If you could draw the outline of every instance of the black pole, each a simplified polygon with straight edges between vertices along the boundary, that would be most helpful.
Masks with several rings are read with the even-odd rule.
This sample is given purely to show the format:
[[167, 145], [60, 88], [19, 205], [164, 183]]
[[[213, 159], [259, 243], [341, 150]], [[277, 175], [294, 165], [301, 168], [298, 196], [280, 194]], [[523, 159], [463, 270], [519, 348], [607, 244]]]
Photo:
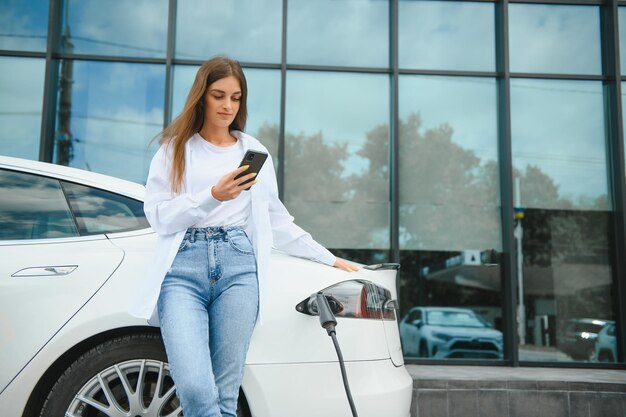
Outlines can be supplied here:
[[515, 245], [513, 230], [514, 211], [513, 206], [513, 186], [512, 179], [513, 175], [512, 158], [510, 103], [510, 79], [508, 33], [508, 0], [502, 0], [496, 7], [496, 59], [498, 75], [498, 121], [500, 186], [501, 198], [502, 253], [501, 260], [501, 276], [503, 323], [504, 334], [503, 338], [505, 358], [508, 358], [512, 366], [519, 366], [517, 309], [516, 282], [517, 275]]
[[603, 71], [606, 76], [606, 81], [604, 81], [607, 148], [607, 159], [609, 167], [609, 181], [613, 204], [613, 225], [611, 229], [612, 251], [613, 280], [614, 284], [613, 299], [616, 320], [617, 348], [617, 362], [624, 362], [626, 358], [626, 292], [626, 240], [626, 174], [624, 164], [624, 145], [623, 132], [621, 78], [619, 38], [619, 27], [618, 4], [617, 0], [610, 0], [602, 9], [601, 17], [603, 46]]

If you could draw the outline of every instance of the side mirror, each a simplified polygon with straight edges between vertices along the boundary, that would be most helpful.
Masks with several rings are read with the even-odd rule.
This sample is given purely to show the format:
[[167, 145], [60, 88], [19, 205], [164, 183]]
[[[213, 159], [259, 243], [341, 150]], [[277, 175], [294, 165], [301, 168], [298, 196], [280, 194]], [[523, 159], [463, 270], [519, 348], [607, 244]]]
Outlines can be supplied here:
[[422, 325], [423, 325], [422, 321], [418, 319], [419, 320], [414, 320], [412, 323], [413, 325], [419, 329], [421, 329]]

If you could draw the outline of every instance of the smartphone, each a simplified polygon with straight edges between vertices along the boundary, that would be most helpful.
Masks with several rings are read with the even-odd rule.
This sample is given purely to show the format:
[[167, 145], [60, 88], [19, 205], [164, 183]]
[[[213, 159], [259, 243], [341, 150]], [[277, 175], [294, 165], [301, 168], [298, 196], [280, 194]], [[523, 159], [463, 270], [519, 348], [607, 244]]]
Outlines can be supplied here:
[[[236, 179], [246, 175], [254, 172], [258, 174], [266, 160], [268, 156], [268, 154], [264, 152], [252, 150], [248, 150], [245, 154], [239, 166], [240, 167], [244, 165], [249, 165], [248, 169], [242, 173], [238, 174], [235, 178]], [[244, 184], [248, 183], [254, 180], [257, 177], [254, 177], [242, 183]], [[251, 186], [247, 188], [244, 190], [249, 190]]]

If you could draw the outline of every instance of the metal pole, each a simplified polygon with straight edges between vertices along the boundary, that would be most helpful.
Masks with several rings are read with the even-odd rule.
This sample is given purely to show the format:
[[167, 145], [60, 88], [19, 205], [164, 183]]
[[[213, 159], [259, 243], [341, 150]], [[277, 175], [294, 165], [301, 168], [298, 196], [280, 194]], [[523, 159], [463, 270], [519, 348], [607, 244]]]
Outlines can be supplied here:
[[[61, 61], [61, 67], [59, 85], [59, 98], [58, 121], [54, 139], [56, 151], [56, 158], [54, 162], [59, 165], [69, 166], [73, 156], [73, 149], [71, 125], [72, 92], [73, 76], [73, 65], [74, 61], [71, 59], [65, 59]], [[69, 24], [69, 0], [68, 0], [65, 10], [65, 24], [63, 32], [61, 36], [61, 43], [63, 52], [69, 54], [73, 53], [74, 46], [71, 40], [71, 36]]]
[[519, 343], [522, 345], [526, 344], [526, 319], [524, 299], [523, 259], [523, 249], [522, 245], [523, 241], [523, 228], [522, 224], [523, 216], [523, 212], [521, 209], [520, 182], [520, 178], [515, 178], [514, 187], [514, 199], [515, 223], [514, 234], [516, 245], [517, 283], [518, 293], [517, 319]]

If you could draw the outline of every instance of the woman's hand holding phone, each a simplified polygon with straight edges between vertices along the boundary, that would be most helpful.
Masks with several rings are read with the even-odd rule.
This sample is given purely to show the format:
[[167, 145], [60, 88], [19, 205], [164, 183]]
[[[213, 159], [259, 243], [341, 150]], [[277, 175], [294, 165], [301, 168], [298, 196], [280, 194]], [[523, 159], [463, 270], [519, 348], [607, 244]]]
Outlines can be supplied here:
[[245, 172], [250, 167], [247, 165], [243, 165], [221, 177], [218, 181], [215, 186], [212, 187], [211, 192], [214, 198], [219, 201], [227, 201], [238, 197], [241, 192], [246, 189], [252, 184], [256, 183], [256, 180], [251, 183], [243, 184], [255, 177], [258, 173], [250, 173], [235, 179], [236, 176]]

